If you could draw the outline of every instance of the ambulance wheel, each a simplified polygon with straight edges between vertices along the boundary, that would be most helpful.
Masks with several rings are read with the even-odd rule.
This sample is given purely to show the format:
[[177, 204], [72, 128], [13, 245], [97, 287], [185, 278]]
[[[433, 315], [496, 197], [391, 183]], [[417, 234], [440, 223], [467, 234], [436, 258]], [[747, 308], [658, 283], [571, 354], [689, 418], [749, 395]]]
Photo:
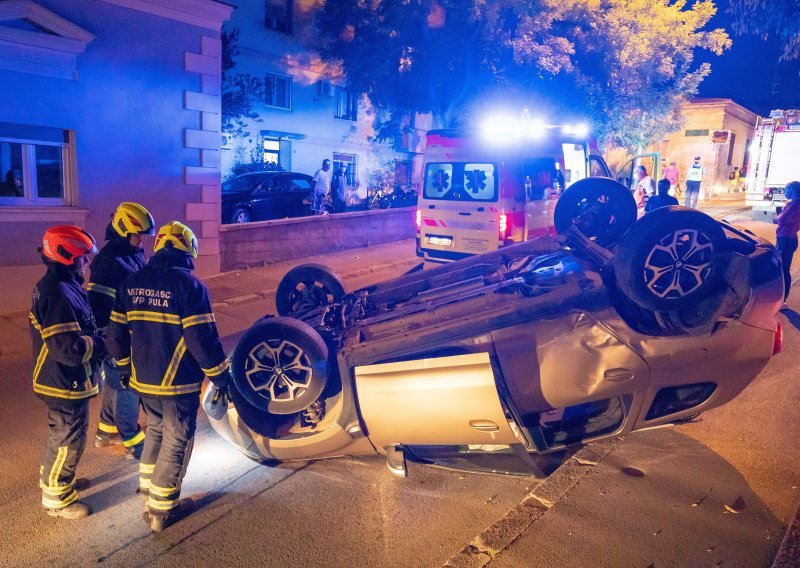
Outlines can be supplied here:
[[328, 349], [323, 339], [312, 327], [301, 321], [283, 317], [273, 317], [260, 320], [251, 327], [238, 342], [231, 356], [231, 371], [236, 389], [248, 403], [257, 409], [270, 414], [283, 415], [296, 413], [305, 409], [318, 399], [326, 386], [328, 371]]
[[613, 270], [620, 291], [640, 306], [649, 310], [661, 312], [674, 312], [697, 304], [715, 292], [724, 268], [720, 253], [724, 246], [725, 236], [721, 225], [711, 217], [694, 209], [678, 206], [671, 206], [657, 209], [646, 215], [632, 226], [620, 243], [613, 260]]
[[602, 245], [614, 243], [620, 239], [637, 219], [637, 207], [631, 192], [622, 184], [609, 178], [592, 177], [580, 180], [570, 186], [558, 199], [554, 213], [554, 224], [557, 232], [561, 235], [574, 225], [587, 237], [594, 238]]
[[331, 269], [321, 264], [304, 264], [291, 269], [283, 278], [278, 285], [276, 293], [276, 306], [279, 316], [294, 316], [312, 309], [333, 303], [341, 299], [345, 294], [344, 285]]

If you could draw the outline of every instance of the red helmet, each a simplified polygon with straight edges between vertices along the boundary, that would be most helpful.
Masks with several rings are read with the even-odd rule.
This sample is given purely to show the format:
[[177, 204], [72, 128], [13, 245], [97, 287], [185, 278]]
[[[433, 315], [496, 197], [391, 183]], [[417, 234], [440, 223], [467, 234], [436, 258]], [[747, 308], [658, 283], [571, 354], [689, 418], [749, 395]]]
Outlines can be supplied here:
[[70, 266], [74, 264], [75, 258], [92, 253], [97, 253], [96, 241], [89, 233], [79, 227], [68, 225], [59, 225], [46, 230], [43, 238], [42, 253], [45, 257], [58, 263]]

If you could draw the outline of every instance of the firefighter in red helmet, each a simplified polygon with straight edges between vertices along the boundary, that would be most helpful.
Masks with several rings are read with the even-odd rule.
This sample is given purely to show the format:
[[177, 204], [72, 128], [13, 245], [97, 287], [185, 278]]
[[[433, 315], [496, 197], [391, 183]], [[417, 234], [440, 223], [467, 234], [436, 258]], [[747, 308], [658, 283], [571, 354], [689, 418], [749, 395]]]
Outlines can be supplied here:
[[76, 468], [85, 447], [88, 424], [88, 400], [99, 392], [93, 372], [106, 353], [104, 341], [99, 335], [86, 293], [81, 286], [89, 255], [97, 252], [94, 238], [84, 230], [74, 226], [62, 225], [47, 229], [40, 250], [47, 271], [34, 288], [29, 318], [35, 364], [33, 374], [33, 390], [47, 405], [49, 429], [39, 475], [43, 506], [49, 515], [70, 519], [83, 518], [91, 513], [87, 505], [79, 501], [76, 486]]

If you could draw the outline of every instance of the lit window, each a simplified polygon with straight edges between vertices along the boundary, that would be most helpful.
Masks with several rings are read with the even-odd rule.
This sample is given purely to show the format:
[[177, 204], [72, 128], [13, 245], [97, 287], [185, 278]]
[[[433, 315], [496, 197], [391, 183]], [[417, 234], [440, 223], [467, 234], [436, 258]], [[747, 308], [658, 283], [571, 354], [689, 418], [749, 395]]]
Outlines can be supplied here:
[[268, 106], [286, 109], [291, 109], [291, 90], [292, 78], [289, 76], [274, 74], [265, 74], [265, 102]]
[[352, 91], [342, 88], [336, 88], [336, 97], [335, 118], [337, 118], [354, 121], [357, 121], [358, 98], [358, 94]]
[[280, 143], [278, 139], [264, 139], [263, 144], [263, 160], [264, 164], [272, 164], [276, 166], [281, 162], [279, 161], [280, 155]]
[[69, 193], [66, 187], [65, 163], [69, 155], [70, 147], [67, 141], [67, 134], [64, 130], [7, 124], [0, 124], [0, 205], [41, 205], [50, 206], [67, 204]]
[[293, 15], [293, 0], [266, 0], [265, 7], [265, 27], [277, 31], [290, 34], [293, 33], [292, 17]]

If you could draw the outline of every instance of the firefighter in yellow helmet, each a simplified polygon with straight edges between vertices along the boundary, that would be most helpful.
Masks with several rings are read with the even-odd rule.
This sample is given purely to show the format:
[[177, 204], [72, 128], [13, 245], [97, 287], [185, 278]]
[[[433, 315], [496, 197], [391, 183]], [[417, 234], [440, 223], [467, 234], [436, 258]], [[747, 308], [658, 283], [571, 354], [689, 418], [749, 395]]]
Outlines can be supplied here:
[[48, 515], [70, 519], [83, 518], [91, 513], [89, 507], [78, 500], [76, 485], [76, 468], [85, 447], [88, 424], [88, 401], [99, 392], [94, 379], [94, 371], [105, 354], [105, 344], [97, 329], [86, 293], [81, 286], [89, 255], [97, 251], [94, 238], [84, 230], [75, 226], [61, 225], [46, 230], [40, 250], [47, 272], [34, 287], [31, 310], [29, 316], [34, 358], [33, 391], [46, 403], [48, 414], [48, 436], [39, 472], [39, 483], [42, 494], [42, 504]]
[[[128, 278], [143, 268], [146, 263], [144, 245], [147, 235], [153, 235], [155, 231], [153, 216], [139, 203], [123, 202], [117, 208], [105, 232], [106, 243], [92, 262], [90, 280], [87, 287], [89, 300], [98, 327], [103, 331], [107, 329], [116, 292]], [[122, 443], [125, 457], [129, 459], [139, 459], [144, 445], [144, 433], [138, 423], [140, 398], [137, 392], [121, 387], [119, 369], [110, 357], [103, 361], [101, 371], [105, 384], [98, 426], [95, 437], [95, 447], [103, 447]]]
[[190, 228], [174, 220], [160, 228], [155, 237], [154, 254], [145, 268], [133, 275], [117, 293], [108, 333], [109, 351], [119, 365], [125, 366], [130, 388], [140, 393], [147, 418], [148, 430], [140, 463], [139, 492], [149, 497], [146, 517], [153, 531], [161, 531], [193, 510], [192, 499], [179, 499], [181, 484], [192, 450], [201, 386], [206, 375], [224, 396], [230, 381], [227, 359], [219, 338], [207, 288], [192, 272], [197, 254], [197, 241]]

